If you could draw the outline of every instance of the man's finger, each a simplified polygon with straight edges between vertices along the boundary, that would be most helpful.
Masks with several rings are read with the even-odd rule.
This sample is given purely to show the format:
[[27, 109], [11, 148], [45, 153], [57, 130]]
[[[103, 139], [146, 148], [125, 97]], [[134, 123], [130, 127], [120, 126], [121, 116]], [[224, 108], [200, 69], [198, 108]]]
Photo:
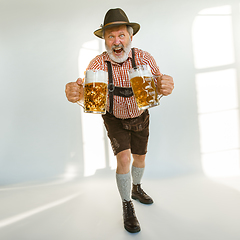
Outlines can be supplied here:
[[83, 79], [79, 78], [78, 78], [76, 82], [78, 85], [82, 85], [83, 83]]

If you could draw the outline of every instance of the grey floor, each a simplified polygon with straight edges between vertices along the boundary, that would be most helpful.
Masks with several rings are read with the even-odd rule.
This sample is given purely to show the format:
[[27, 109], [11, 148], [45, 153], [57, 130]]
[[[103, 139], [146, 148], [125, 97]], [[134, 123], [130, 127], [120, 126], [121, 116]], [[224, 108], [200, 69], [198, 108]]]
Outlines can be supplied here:
[[168, 240], [240, 240], [240, 192], [237, 186], [231, 188], [231, 183], [226, 184], [222, 181], [216, 181], [203, 176], [187, 176], [168, 179], [144, 179], [143, 186], [147, 193], [153, 197], [155, 201], [153, 205], [147, 206], [134, 201], [136, 211], [142, 230], [139, 234], [130, 234], [123, 229], [121, 202], [115, 184], [114, 173], [107, 177], [97, 177], [68, 182], [54, 182], [4, 187], [0, 187], [0, 240], [105, 240], [109, 239], [120, 240], [136, 239], [147, 240], [153, 240], [157, 239]]

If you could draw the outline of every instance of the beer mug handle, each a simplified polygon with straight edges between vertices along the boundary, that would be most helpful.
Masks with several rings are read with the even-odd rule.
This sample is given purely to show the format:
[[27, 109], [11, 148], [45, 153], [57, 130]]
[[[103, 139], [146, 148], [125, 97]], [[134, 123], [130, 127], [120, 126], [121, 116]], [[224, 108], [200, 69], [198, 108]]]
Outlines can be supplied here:
[[80, 100], [76, 102], [77, 104], [84, 108], [84, 101], [82, 100]]
[[161, 94], [157, 96], [157, 99], [159, 103], [160, 99], [165, 95]]
[[[158, 97], [157, 98], [158, 102], [160, 102], [160, 99], [165, 95], [161, 94], [156, 96]], [[159, 75], [154, 75], [153, 76], [156, 80], [158, 77], [162, 77]]]
[[[84, 100], [80, 100], [76, 102], [77, 104], [84, 108], [85, 108], [84, 105]], [[83, 92], [84, 90], [85, 85], [83, 84]], [[85, 79], [83, 77], [83, 82], [84, 84]]]

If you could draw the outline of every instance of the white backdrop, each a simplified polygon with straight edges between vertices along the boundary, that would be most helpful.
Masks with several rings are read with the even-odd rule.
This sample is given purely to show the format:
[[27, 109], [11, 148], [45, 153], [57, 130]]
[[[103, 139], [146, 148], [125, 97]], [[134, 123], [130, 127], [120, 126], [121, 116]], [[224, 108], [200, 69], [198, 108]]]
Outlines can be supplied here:
[[[166, 177], [187, 174], [202, 173], [201, 141], [199, 128], [196, 84], [195, 80], [196, 68], [194, 64], [193, 39], [193, 28], [194, 20], [199, 12], [205, 9], [228, 5], [238, 13], [232, 23], [239, 22], [239, 0], [203, 0], [199, 1], [177, 0], [122, 1], [120, 2], [107, 0], [100, 3], [99, 1], [51, 0], [34, 1], [30, 0], [0, 0], [0, 62], [1, 66], [0, 75], [1, 86], [0, 91], [0, 107], [1, 111], [0, 126], [0, 185], [54, 179], [61, 177], [72, 167], [74, 174], [80, 177], [84, 177], [84, 163], [82, 125], [82, 111], [80, 107], [67, 101], [65, 95], [65, 83], [78, 79], [79, 73], [79, 52], [85, 43], [96, 39], [92, 32], [103, 22], [104, 15], [109, 8], [121, 7], [127, 14], [131, 21], [140, 23], [141, 27], [140, 31], [134, 38], [134, 46], [150, 52], [155, 58], [162, 72], [173, 76], [175, 81], [175, 89], [172, 95], [162, 99], [161, 106], [150, 110], [151, 114], [151, 120], [149, 148], [147, 159], [146, 177]], [[238, 71], [237, 77], [239, 81], [239, 44], [239, 28], [233, 30], [235, 61], [231, 67]]]

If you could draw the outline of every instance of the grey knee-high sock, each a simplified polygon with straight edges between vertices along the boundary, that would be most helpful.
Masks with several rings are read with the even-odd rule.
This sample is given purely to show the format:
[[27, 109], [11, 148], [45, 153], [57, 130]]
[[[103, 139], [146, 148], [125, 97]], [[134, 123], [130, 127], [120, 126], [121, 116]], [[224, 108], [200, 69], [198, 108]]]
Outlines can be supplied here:
[[132, 166], [132, 175], [133, 183], [134, 185], [141, 184], [141, 181], [144, 171], [145, 168], [139, 168]]
[[131, 177], [130, 172], [126, 174], [117, 174], [116, 172], [116, 179], [119, 192], [123, 202], [125, 199], [126, 201], [130, 201], [131, 200], [130, 196], [131, 188]]

